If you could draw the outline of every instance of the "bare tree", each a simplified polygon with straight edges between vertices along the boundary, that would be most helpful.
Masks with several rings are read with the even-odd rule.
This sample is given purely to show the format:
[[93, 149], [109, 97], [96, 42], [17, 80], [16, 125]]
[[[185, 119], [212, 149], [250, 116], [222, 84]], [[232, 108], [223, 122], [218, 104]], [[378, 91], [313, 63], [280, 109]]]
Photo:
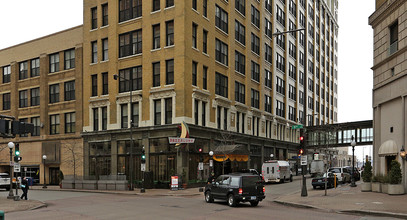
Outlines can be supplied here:
[[75, 183], [77, 172], [77, 171], [83, 164], [83, 147], [81, 143], [76, 140], [71, 140], [66, 142], [64, 142], [62, 147], [63, 151], [63, 155], [66, 155], [66, 157], [62, 159], [64, 163], [73, 168], [73, 173], [74, 181]]

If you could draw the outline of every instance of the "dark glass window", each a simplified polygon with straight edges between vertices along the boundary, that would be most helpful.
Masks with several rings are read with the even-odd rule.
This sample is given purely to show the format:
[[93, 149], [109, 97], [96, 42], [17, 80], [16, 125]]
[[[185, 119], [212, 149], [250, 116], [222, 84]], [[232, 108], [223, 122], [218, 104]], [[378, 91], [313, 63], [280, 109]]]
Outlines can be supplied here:
[[91, 54], [92, 58], [91, 62], [93, 63], [97, 63], [98, 62], [97, 51], [97, 41], [93, 41], [92, 43], [91, 41], [91, 48], [92, 52]]
[[102, 26], [104, 26], [108, 25], [108, 4], [103, 4], [102, 7]]
[[154, 100], [154, 125], [161, 125], [161, 100]]
[[28, 78], [28, 65], [27, 61], [23, 61], [25, 62], [20, 62], [19, 65], [19, 80], [20, 80]]
[[102, 112], [102, 130], [107, 130], [107, 107], [103, 107], [101, 108]]
[[239, 102], [244, 104], [245, 102], [245, 85], [236, 81], [235, 84], [235, 101]]
[[228, 13], [220, 7], [221, 6], [216, 5], [215, 12], [215, 23], [216, 27], [220, 28], [220, 29], [226, 33], [228, 33]]
[[98, 110], [100, 109], [96, 108], [93, 108], [93, 129], [94, 131], [98, 131], [99, 129], [99, 112]]
[[51, 73], [60, 71], [59, 70], [59, 53], [57, 53], [49, 55], [49, 72]]
[[172, 124], [172, 98], [166, 98], [165, 101], [165, 124]]
[[235, 51], [235, 71], [236, 71], [242, 74], [245, 74], [245, 56], [239, 52], [237, 51]]
[[216, 39], [215, 46], [215, 57], [216, 61], [217, 61], [227, 66], [228, 64], [228, 45], [218, 39]]
[[235, 21], [235, 39], [242, 44], [245, 45], [245, 26], [241, 24], [241, 23], [236, 20]]
[[258, 55], [260, 55], [260, 41], [259, 36], [258, 38], [255, 34], [251, 33], [251, 50]]
[[34, 88], [30, 90], [31, 94], [31, 106], [36, 106], [40, 105], [40, 88]]
[[202, 38], [203, 46], [203, 53], [207, 53], [207, 44], [208, 38], [207, 40], [208, 35], [208, 31], [204, 30], [203, 31], [203, 40]]
[[33, 133], [32, 131], [31, 136], [39, 136], [40, 134], [40, 117], [32, 117], [31, 120], [31, 122], [34, 126]]
[[260, 14], [259, 10], [257, 10], [252, 4], [251, 9], [251, 19], [252, 25], [253, 23], [256, 27], [260, 28]]
[[166, 82], [167, 86], [169, 84], [173, 84], [174, 82], [174, 60], [172, 59], [170, 60], [166, 60]]
[[160, 24], [157, 24], [152, 26], [153, 32], [153, 49], [156, 49], [160, 48]]
[[137, 30], [119, 35], [119, 57], [125, 57], [131, 55], [139, 54], [142, 53], [142, 30], [140, 29], [141, 30]]
[[259, 64], [258, 64], [253, 61], [251, 61], [251, 78], [256, 81], [259, 82], [260, 82], [260, 68]]
[[160, 62], [157, 62], [152, 64], [153, 66], [153, 87], [161, 86], [160, 85]]
[[121, 104], [121, 128], [129, 128], [128, 123], [128, 104]]
[[207, 66], [203, 66], [203, 89], [207, 89], [207, 78], [208, 68]]
[[11, 103], [10, 97], [10, 93], [6, 93], [4, 94], [3, 95], [3, 110], [9, 110], [11, 105], [10, 103]]
[[102, 95], [105, 95], [109, 93], [108, 88], [108, 74], [109, 73], [106, 72], [102, 73]]
[[96, 29], [97, 27], [97, 7], [93, 7], [95, 8], [91, 8], [91, 29]]
[[68, 81], [70, 82], [65, 82], [64, 84], [65, 92], [64, 97], [65, 95], [65, 101], [75, 100], [75, 81]]
[[104, 39], [102, 39], [102, 61], [105, 61], [109, 59], [108, 52], [108, 39], [106, 38]]
[[166, 7], [169, 7], [174, 6], [174, 0], [166, 0]]
[[251, 106], [255, 108], [259, 108], [259, 91], [252, 89], [251, 90]]
[[197, 36], [198, 38], [197, 33], [198, 25], [194, 23], [192, 25], [192, 46], [193, 48], [197, 48]]
[[7, 66], [3, 67], [3, 83], [9, 83], [11, 79], [11, 66]]
[[75, 49], [71, 49], [64, 51], [64, 68], [65, 70], [75, 68]]
[[49, 86], [49, 103], [55, 103], [59, 102], [59, 84], [54, 84]]
[[152, 11], [155, 11], [160, 10], [160, 0], [153, 0]]
[[174, 22], [172, 19], [171, 21], [167, 21], [166, 24], [166, 46], [169, 46], [174, 45]]
[[59, 129], [60, 125], [60, 119], [59, 114], [55, 114], [57, 115], [50, 115], [50, 135], [60, 134], [58, 133], [60, 133]]
[[127, 21], [128, 20], [142, 16], [142, 0], [119, 0], [119, 22]]
[[91, 95], [93, 96], [97, 96], [98, 94], [97, 78], [97, 74], [95, 74], [91, 76]]
[[39, 69], [40, 71], [40, 59], [38, 58], [34, 59], [32, 59], [31, 62], [31, 77], [39, 76], [40, 72]]
[[19, 108], [29, 107], [28, 106], [28, 91], [26, 90], [21, 90], [23, 91], [19, 91]]
[[217, 72], [216, 71], [215, 80], [215, 93], [224, 97], [228, 98], [228, 77], [221, 74]]
[[65, 113], [65, 133], [75, 133], [75, 125], [76, 119], [75, 112], [71, 113]]
[[[132, 85], [132, 89], [133, 91], [142, 89], [142, 66], [136, 66], [138, 67], [133, 67], [125, 69], [120, 70], [119, 73], [120, 76], [119, 81], [119, 93], [131, 91], [130, 90], [130, 85]], [[129, 83], [132, 82], [132, 84]]]
[[241, 14], [245, 15], [245, 0], [235, 0], [235, 7]]
[[192, 85], [197, 86], [197, 75], [198, 63], [194, 61], [192, 63]]

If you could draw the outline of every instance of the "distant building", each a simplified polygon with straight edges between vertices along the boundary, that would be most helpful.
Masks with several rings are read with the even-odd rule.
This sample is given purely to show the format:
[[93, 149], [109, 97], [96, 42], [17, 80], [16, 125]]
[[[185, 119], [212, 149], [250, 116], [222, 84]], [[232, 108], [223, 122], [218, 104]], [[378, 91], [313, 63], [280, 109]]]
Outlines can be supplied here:
[[402, 165], [403, 183], [407, 191], [406, 174], [406, 163], [399, 153], [403, 146], [406, 148], [407, 144], [407, 122], [406, 118], [407, 114], [407, 59], [405, 29], [407, 22], [405, 15], [407, 5], [407, 1], [403, 0], [388, 1], [384, 0], [376, 0], [376, 11], [369, 18], [369, 23], [372, 27], [374, 31], [374, 64], [372, 68], [374, 73], [373, 104], [374, 116], [373, 120], [374, 124], [373, 163], [374, 174], [388, 174], [392, 160], [398, 160]]

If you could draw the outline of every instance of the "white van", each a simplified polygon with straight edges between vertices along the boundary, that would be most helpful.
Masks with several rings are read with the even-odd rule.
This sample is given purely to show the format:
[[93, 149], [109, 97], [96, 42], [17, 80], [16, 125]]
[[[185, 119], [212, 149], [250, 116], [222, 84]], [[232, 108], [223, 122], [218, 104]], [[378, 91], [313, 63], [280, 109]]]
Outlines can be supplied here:
[[288, 162], [284, 161], [271, 160], [263, 163], [262, 168], [262, 175], [264, 179], [265, 182], [285, 182], [285, 180], [289, 180], [291, 183], [292, 179], [292, 174], [290, 170], [290, 166]]

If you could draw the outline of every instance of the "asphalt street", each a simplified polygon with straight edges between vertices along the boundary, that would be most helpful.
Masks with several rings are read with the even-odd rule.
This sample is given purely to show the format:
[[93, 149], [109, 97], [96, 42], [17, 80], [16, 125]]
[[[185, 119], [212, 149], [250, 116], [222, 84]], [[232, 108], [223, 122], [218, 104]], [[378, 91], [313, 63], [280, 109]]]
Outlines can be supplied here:
[[[35, 210], [7, 213], [6, 220], [15, 219], [86, 219], [192, 219], [196, 220], [203, 219], [325, 219], [391, 219], [388, 218], [356, 216], [327, 212], [309, 209], [304, 209], [284, 206], [274, 203], [273, 200], [279, 196], [284, 194], [297, 192], [301, 190], [301, 181], [298, 180], [291, 183], [277, 184], [267, 184], [266, 189], [266, 200], [261, 202], [258, 207], [251, 207], [247, 204], [242, 204], [235, 208], [228, 207], [226, 202], [220, 201], [211, 204], [205, 203], [203, 194], [201, 195], [179, 197], [173, 196], [145, 196], [76, 192], [29, 190], [29, 199], [41, 200], [47, 203], [48, 207]], [[8, 192], [0, 191], [0, 196], [7, 196]], [[308, 187], [312, 186], [307, 184]]]

